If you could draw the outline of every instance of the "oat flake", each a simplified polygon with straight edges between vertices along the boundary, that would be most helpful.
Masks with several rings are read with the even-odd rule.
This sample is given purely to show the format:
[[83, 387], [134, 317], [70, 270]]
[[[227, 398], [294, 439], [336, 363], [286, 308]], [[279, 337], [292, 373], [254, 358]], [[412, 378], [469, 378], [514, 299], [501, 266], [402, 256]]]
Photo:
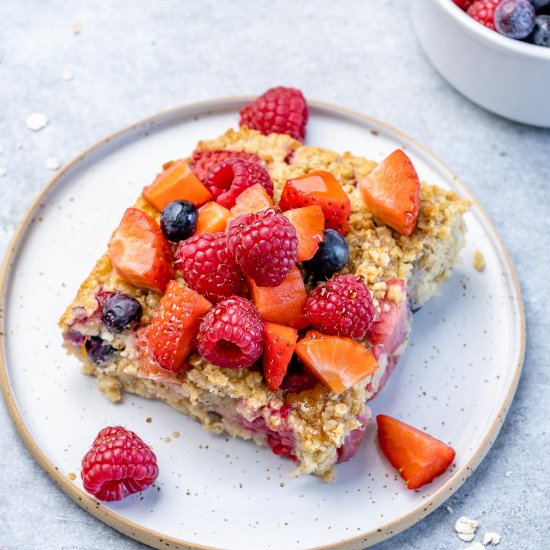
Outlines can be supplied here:
[[475, 544], [470, 545], [463, 550], [485, 550], [485, 548], [481, 543], [477, 542], [473, 543]]
[[454, 527], [457, 534], [460, 539], [466, 542], [470, 542], [474, 538], [476, 530], [478, 526], [478, 522], [462, 515], [455, 523]]
[[33, 131], [38, 131], [44, 128], [48, 123], [48, 118], [42, 113], [33, 113], [27, 117], [25, 122], [28, 128]]
[[48, 169], [54, 171], [58, 170], [61, 166], [60, 160], [57, 157], [53, 156], [49, 156], [46, 161], [46, 165]]
[[490, 544], [494, 546], [500, 543], [500, 536], [498, 533], [490, 532], [486, 532], [483, 536], [482, 542], [484, 546]]

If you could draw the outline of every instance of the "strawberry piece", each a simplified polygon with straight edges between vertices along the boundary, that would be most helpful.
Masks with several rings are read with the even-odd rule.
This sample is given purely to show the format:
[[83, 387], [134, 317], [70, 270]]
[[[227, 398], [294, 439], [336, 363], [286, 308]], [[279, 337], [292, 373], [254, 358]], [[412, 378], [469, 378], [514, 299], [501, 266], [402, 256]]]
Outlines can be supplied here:
[[378, 364], [372, 352], [360, 343], [350, 338], [324, 335], [314, 330], [309, 330], [303, 339], [299, 341], [296, 347], [296, 353], [300, 359], [313, 374], [335, 393], [341, 393], [360, 381], [372, 375], [378, 369]]
[[230, 213], [230, 211], [226, 208], [213, 201], [207, 203], [198, 210], [198, 219], [195, 234], [206, 233], [216, 233], [225, 230]]
[[410, 235], [415, 228], [420, 208], [420, 182], [416, 171], [409, 157], [402, 150], [397, 149], [382, 161], [371, 171], [367, 177], [360, 181], [358, 186], [367, 209], [377, 218], [385, 224], [405, 235]]
[[262, 357], [264, 377], [269, 388], [274, 392], [279, 389], [284, 378], [296, 346], [297, 336], [297, 331], [296, 329], [274, 323], [266, 322], [264, 329], [264, 352]]
[[174, 277], [172, 249], [155, 220], [143, 211], [133, 208], [128, 208], [125, 212], [119, 225], [111, 237], [108, 247], [108, 254], [114, 269], [119, 277], [125, 281], [140, 288], [146, 288], [159, 292], [163, 292], [167, 284]]
[[175, 200], [186, 200], [191, 202], [197, 207], [202, 205], [212, 199], [212, 194], [201, 182], [192, 171], [188, 164], [183, 160], [178, 160], [164, 164], [162, 171], [149, 186], [145, 187], [142, 193], [143, 197], [153, 206], [159, 211], [162, 211], [166, 205]]
[[289, 220], [295, 228], [298, 236], [298, 245], [297, 262], [299, 262], [311, 259], [317, 251], [320, 243], [324, 241], [324, 216], [321, 207], [317, 206], [311, 206], [288, 210], [284, 214]]
[[251, 278], [247, 278], [251, 298], [264, 320], [283, 325], [299, 329], [305, 328], [308, 324], [303, 314], [303, 308], [306, 298], [306, 292], [304, 282], [298, 268], [295, 265], [281, 284], [275, 287], [263, 287], [257, 286]]
[[396, 352], [408, 335], [408, 326], [409, 310], [406, 296], [405, 281], [401, 279], [393, 279], [387, 282], [387, 288], [384, 298], [379, 300], [379, 310], [376, 314], [374, 320], [367, 333], [367, 337], [369, 341], [373, 346], [373, 351], [377, 359], [379, 358], [382, 353], [390, 355]]
[[377, 419], [379, 443], [383, 453], [393, 466], [399, 470], [401, 476], [406, 482], [409, 489], [416, 489], [431, 482], [448, 468], [454, 460], [456, 454], [453, 448], [421, 431], [394, 418], [384, 415], [378, 415]]
[[194, 339], [199, 327], [200, 318], [211, 308], [212, 304], [196, 292], [173, 279], [169, 284], [154, 314], [148, 333], [149, 352], [152, 359], [163, 369], [175, 373], [179, 371], [185, 359], [189, 354], [194, 346]]
[[236, 199], [235, 206], [230, 209], [231, 215], [228, 220], [228, 224], [233, 219], [241, 215], [255, 213], [264, 210], [273, 206], [273, 201], [264, 187], [260, 184], [256, 184], [244, 190]]
[[325, 219], [325, 227], [336, 230], [345, 235], [349, 228], [350, 200], [340, 184], [331, 173], [324, 171], [315, 171], [287, 181], [283, 189], [279, 203], [279, 207], [284, 211], [301, 207], [316, 205], [321, 206]]

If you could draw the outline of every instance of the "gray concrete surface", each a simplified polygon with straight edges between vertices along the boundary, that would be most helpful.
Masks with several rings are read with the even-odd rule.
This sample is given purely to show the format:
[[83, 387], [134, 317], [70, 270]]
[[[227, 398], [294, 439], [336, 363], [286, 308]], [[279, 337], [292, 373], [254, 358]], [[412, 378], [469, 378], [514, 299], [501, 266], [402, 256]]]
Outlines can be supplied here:
[[[453, 522], [463, 514], [480, 520], [480, 529], [500, 532], [502, 549], [544, 549], [550, 547], [548, 425], [550, 414], [549, 368], [550, 284], [547, 240], [550, 233], [550, 131], [513, 124], [481, 110], [454, 91], [431, 67], [415, 39], [404, 0], [332, 1], [169, 1], [1, 0], [0, 5], [0, 143], [0, 164], [7, 172], [0, 180], [0, 245], [3, 252], [19, 218], [52, 173], [46, 167], [46, 158], [53, 154], [65, 162], [98, 139], [142, 117], [190, 101], [227, 95], [260, 92], [275, 84], [295, 85], [308, 96], [350, 107], [381, 118], [423, 141], [461, 174], [491, 216], [510, 251], [523, 288], [528, 323], [528, 344], [524, 371], [514, 403], [497, 442], [481, 466], [448, 503], [451, 513], [443, 506], [419, 524], [379, 546], [380, 550], [467, 548], [454, 534]], [[0, 411], [0, 548], [7, 550], [37, 548], [126, 549], [143, 547], [99, 522], [70, 501], [42, 472], [19, 440], [2, 401]], [[24, 119], [35, 110], [47, 114], [50, 124], [38, 134], [27, 130]], [[74, 80], [63, 80], [64, 68], [73, 72]], [[81, 24], [81, 34], [73, 34], [74, 24]]]

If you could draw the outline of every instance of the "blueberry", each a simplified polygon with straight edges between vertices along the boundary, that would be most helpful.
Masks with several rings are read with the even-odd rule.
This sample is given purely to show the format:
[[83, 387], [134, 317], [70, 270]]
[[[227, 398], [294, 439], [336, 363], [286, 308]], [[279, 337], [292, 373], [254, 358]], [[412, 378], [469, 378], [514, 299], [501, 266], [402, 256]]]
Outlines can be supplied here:
[[112, 358], [115, 352], [114, 348], [100, 337], [98, 336], [93, 336], [86, 339], [85, 348], [88, 356], [91, 361], [98, 366], [103, 366]]
[[163, 210], [161, 214], [161, 220], [160, 225], [164, 235], [169, 241], [176, 242], [189, 238], [195, 231], [197, 223], [198, 215], [197, 209], [192, 202], [183, 200], [170, 202]]
[[530, 41], [534, 44], [545, 47], [550, 47], [550, 15], [541, 15], [536, 17], [535, 23], [535, 27], [530, 37]]
[[128, 295], [121, 293], [116, 293], [109, 297], [104, 303], [101, 310], [101, 320], [106, 328], [114, 332], [121, 332], [130, 325], [140, 321], [142, 313], [142, 306], [136, 299]]
[[533, 5], [527, 0], [503, 0], [498, 6], [495, 11], [494, 18], [495, 26], [498, 32], [510, 38], [517, 39], [526, 38], [532, 31], [534, 27], [536, 14]]
[[329, 278], [336, 272], [346, 266], [349, 258], [349, 248], [346, 239], [338, 232], [332, 229], [326, 229], [324, 232], [324, 242], [320, 244], [319, 248], [315, 255], [309, 260], [303, 262], [303, 266], [309, 271], [313, 273], [317, 280]]
[[540, 8], [550, 5], [550, 0], [529, 0], [530, 2], [535, 8], [537, 10]]

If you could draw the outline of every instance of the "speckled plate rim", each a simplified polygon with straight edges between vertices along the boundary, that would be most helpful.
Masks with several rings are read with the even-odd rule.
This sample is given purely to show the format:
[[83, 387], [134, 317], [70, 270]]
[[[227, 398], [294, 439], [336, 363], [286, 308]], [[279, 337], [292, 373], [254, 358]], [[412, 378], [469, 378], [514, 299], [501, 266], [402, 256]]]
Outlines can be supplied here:
[[[360, 549], [379, 543], [406, 529], [421, 520], [448, 499], [470, 476], [484, 458], [496, 439], [515, 393], [521, 373], [525, 352], [526, 330], [524, 309], [520, 286], [511, 259], [494, 225], [477, 200], [462, 181], [447, 165], [425, 146], [398, 129], [375, 118], [349, 109], [314, 100], [307, 100], [313, 110], [347, 119], [366, 126], [373, 125], [384, 128], [390, 133], [401, 137], [404, 141], [413, 145], [443, 170], [471, 201], [492, 237], [501, 259], [507, 266], [515, 292], [513, 297], [519, 316], [520, 340], [514, 375], [497, 416], [488, 429], [485, 437], [470, 460], [461, 468], [436, 492], [414, 510], [393, 521], [378, 528], [332, 544], [315, 547], [310, 550], [345, 549]], [[57, 486], [75, 502], [98, 519], [126, 535], [152, 547], [197, 550], [217, 550], [212, 547], [186, 542], [143, 527], [110, 510], [78, 488], [59, 471], [46, 456], [30, 433], [19, 410], [9, 382], [5, 352], [4, 331], [0, 335], [0, 385], [8, 411], [22, 440], [37, 462]], [[113, 140], [141, 127], [152, 127], [159, 119], [164, 122], [200, 112], [207, 113], [238, 105], [253, 100], [253, 96], [234, 96], [191, 103], [153, 115], [126, 127], [101, 140], [84, 151], [64, 167], [39, 193], [17, 227], [6, 252], [0, 273], [0, 286], [2, 305], [5, 301], [6, 291], [10, 278], [12, 264], [35, 211], [46, 196], [70, 169]], [[4, 321], [2, 310], [2, 326]]]

